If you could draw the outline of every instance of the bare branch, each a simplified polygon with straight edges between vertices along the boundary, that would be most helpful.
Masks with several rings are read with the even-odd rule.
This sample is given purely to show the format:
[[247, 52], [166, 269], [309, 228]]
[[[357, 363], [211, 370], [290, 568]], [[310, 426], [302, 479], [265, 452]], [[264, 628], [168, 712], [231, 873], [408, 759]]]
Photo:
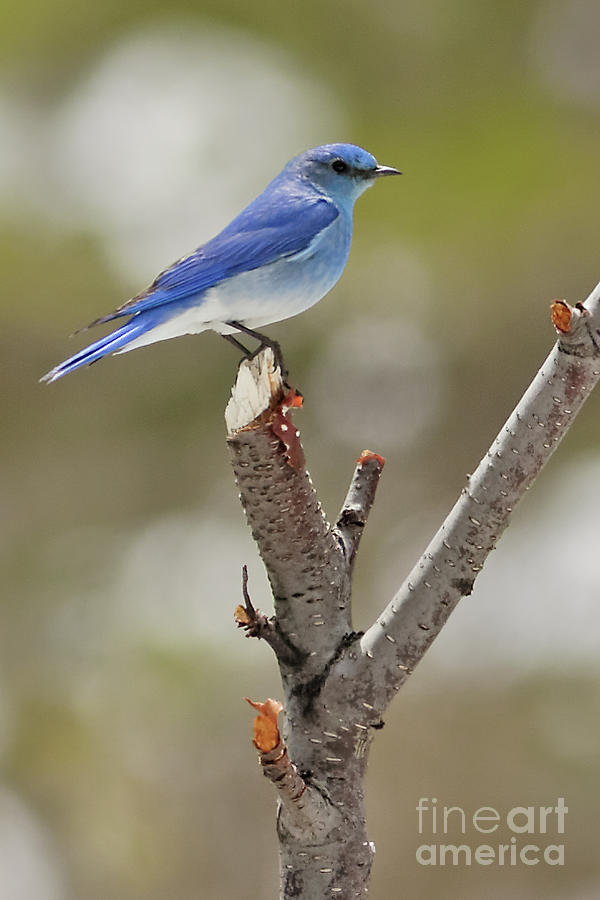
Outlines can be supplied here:
[[367, 678], [376, 707], [382, 710], [430, 646], [461, 597], [471, 593], [475, 579], [508, 523], [513, 510], [562, 439], [600, 376], [600, 354], [598, 342], [600, 331], [600, 288], [599, 284], [585, 303], [572, 308], [562, 300], [553, 304], [553, 319], [560, 338], [538, 374], [465, 487], [450, 514], [392, 601], [361, 639], [361, 655], [341, 663], [346, 677]]
[[[297, 429], [289, 417], [289, 408], [299, 405], [298, 395], [286, 392], [268, 350], [242, 364], [228, 411], [229, 445], [241, 500], [268, 573], [275, 599], [275, 616], [270, 620], [256, 612], [244, 584], [245, 607], [238, 607], [238, 620], [248, 631], [269, 639], [278, 656], [285, 697], [285, 714], [282, 738], [271, 706], [255, 737], [263, 768], [279, 792], [278, 832], [280, 840], [281, 900], [335, 896], [366, 897], [374, 849], [367, 837], [363, 785], [371, 739], [383, 725], [382, 711], [439, 632], [461, 596], [470, 593], [479, 570], [507, 524], [513, 509], [566, 432], [600, 374], [600, 284], [586, 305], [573, 308], [561, 300], [553, 304], [553, 321], [560, 337], [557, 345], [462, 493], [456, 505], [396, 597], [364, 636], [352, 631], [350, 613], [352, 566], [384, 462], [373, 453], [361, 456], [336, 527], [332, 530], [325, 520], [307, 472]], [[287, 657], [284, 648], [298, 650], [296, 658]]]
[[383, 457], [366, 449], [358, 459], [352, 481], [334, 530], [343, 544], [345, 555], [348, 565], [352, 567], [367, 520], [374, 501], [376, 491], [385, 461]]
[[346, 634], [351, 631], [350, 616], [349, 572], [340, 543], [327, 523], [305, 466], [297, 429], [289, 417], [290, 407], [299, 405], [299, 395], [292, 392], [285, 397], [278, 369], [274, 373], [272, 351], [267, 348], [253, 359], [242, 361], [227, 413], [228, 441], [241, 501], [267, 570], [275, 600], [277, 627], [285, 643], [296, 648], [304, 659], [304, 674], [306, 678], [321, 671], [334, 654]]

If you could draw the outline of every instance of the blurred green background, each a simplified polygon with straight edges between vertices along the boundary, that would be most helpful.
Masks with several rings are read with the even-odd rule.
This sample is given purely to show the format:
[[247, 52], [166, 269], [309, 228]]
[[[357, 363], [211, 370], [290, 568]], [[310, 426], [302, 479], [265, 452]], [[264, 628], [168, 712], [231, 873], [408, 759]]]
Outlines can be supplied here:
[[[261, 779], [250, 742], [251, 718], [241, 697], [279, 696], [278, 674], [267, 647], [243, 639], [232, 623], [245, 561], [255, 603], [270, 609], [265, 577], [239, 508], [224, 442], [223, 411], [235, 373], [236, 355], [217, 335], [189, 337], [102, 362], [47, 388], [38, 377], [84, 343], [66, 335], [138, 291], [163, 267], [214, 234], [296, 153], [319, 142], [356, 141], [406, 174], [377, 186], [358, 203], [354, 246], [345, 276], [326, 301], [296, 320], [272, 327], [306, 403], [298, 418], [314, 482], [331, 517], [343, 499], [355, 458], [365, 446], [386, 455], [387, 465], [356, 572], [355, 625], [366, 626], [390, 597], [442, 518], [554, 342], [547, 306], [555, 296], [581, 301], [599, 280], [598, 223], [600, 136], [600, 7], [595, 0], [456, 0], [256, 2], [62, 2], [5, 0], [1, 8], [0, 165], [2, 432], [0, 686], [0, 900], [214, 900], [276, 896], [277, 870], [273, 791]], [[369, 830], [378, 848], [371, 896], [587, 900], [600, 894], [597, 834], [600, 738], [598, 537], [600, 533], [600, 396], [594, 396], [528, 497], [486, 569], [392, 709], [372, 754], [368, 788]], [[416, 862], [418, 799], [466, 808], [553, 805], [561, 795], [567, 804], [565, 866], [424, 868]]]

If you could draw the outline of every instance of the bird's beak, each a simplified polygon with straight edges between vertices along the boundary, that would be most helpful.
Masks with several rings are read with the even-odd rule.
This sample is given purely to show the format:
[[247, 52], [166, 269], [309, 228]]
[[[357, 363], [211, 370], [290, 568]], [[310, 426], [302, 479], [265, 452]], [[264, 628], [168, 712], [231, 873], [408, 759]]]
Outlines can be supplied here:
[[378, 165], [376, 168], [374, 173], [375, 177], [389, 176], [394, 175], [400, 175], [403, 173], [395, 168], [381, 165]]

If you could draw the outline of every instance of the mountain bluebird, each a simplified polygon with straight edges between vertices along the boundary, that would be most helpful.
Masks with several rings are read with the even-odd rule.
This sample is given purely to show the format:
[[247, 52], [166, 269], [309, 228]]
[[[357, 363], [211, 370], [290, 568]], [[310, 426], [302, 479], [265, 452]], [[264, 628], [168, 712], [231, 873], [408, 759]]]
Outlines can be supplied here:
[[262, 345], [274, 343], [254, 329], [292, 317], [317, 303], [338, 281], [346, 264], [352, 237], [353, 206], [357, 198], [380, 177], [400, 174], [397, 169], [379, 165], [370, 153], [353, 144], [335, 143], [309, 150], [292, 159], [266, 189], [215, 237], [162, 272], [149, 287], [111, 313], [91, 322], [91, 326], [127, 317], [127, 322], [54, 368], [40, 379], [49, 383], [86, 364], [90, 364], [108, 354], [125, 352], [166, 338], [213, 329], [247, 354], [247, 350], [234, 335], [242, 333], [258, 338]]

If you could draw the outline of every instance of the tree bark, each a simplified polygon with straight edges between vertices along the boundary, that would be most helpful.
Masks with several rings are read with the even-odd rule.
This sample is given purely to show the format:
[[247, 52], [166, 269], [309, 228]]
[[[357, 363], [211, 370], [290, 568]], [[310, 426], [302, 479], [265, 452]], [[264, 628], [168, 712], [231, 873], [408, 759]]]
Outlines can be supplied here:
[[397, 594], [364, 635], [352, 631], [351, 598], [353, 564], [383, 466], [382, 458], [366, 450], [357, 462], [350, 489], [335, 526], [327, 524], [306, 469], [298, 433], [288, 414], [299, 402], [296, 394], [286, 391], [269, 349], [242, 363], [227, 411], [228, 444], [244, 510], [266, 567], [274, 598], [275, 614], [270, 619], [255, 612], [248, 597], [235, 616], [248, 633], [268, 640], [277, 655], [284, 692], [283, 737], [277, 733], [274, 746], [257, 744], [263, 769], [279, 790], [278, 826], [282, 900], [366, 896], [374, 850], [366, 831], [363, 786], [369, 748], [387, 705], [427, 650], [461, 597], [470, 594], [479, 571], [508, 523], [512, 511], [569, 428], [600, 375], [600, 284], [585, 303], [572, 307], [560, 300], [551, 309], [560, 340], [463, 490], [453, 509]]

